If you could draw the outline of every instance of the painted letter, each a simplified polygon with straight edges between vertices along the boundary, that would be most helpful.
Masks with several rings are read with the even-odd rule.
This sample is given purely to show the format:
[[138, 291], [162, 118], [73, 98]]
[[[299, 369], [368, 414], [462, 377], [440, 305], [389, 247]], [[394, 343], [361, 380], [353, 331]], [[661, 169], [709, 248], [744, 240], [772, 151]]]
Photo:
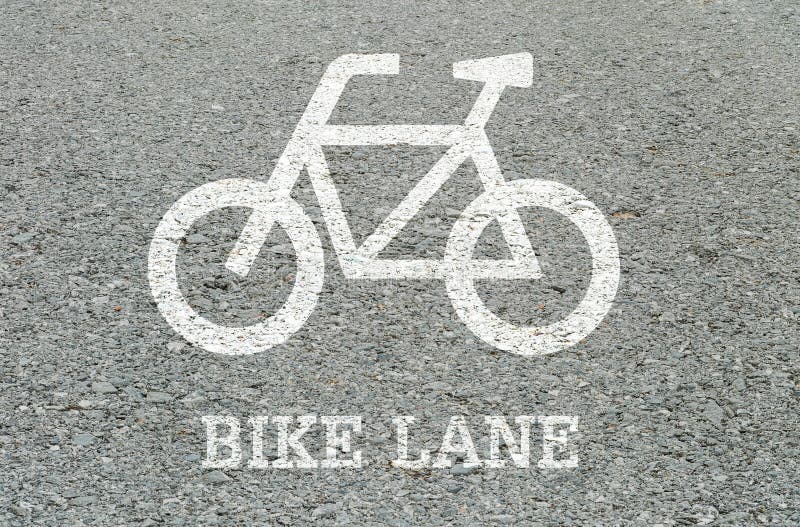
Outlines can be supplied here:
[[420, 450], [420, 457], [416, 460], [408, 460], [408, 424], [415, 421], [414, 416], [396, 416], [391, 419], [397, 431], [397, 458], [391, 461], [392, 466], [409, 470], [418, 470], [428, 466], [430, 459], [430, 452], [424, 449]]
[[536, 416], [519, 416], [514, 419], [520, 430], [520, 441], [517, 447], [514, 436], [504, 416], [486, 416], [485, 421], [490, 427], [490, 457], [485, 462], [486, 466], [492, 468], [503, 468], [508, 461], [500, 458], [500, 435], [516, 467], [523, 468], [528, 468], [530, 447], [529, 442], [531, 424], [536, 420]]
[[[232, 468], [237, 466], [241, 460], [241, 449], [239, 441], [240, 433], [240, 424], [237, 418], [230, 416], [202, 416], [201, 419], [206, 426], [207, 444], [206, 459], [202, 461], [202, 466], [208, 468]], [[228, 427], [229, 431], [227, 435], [222, 437], [218, 435], [217, 426], [224, 425]], [[230, 450], [230, 456], [226, 458], [220, 458], [220, 447], [228, 447]]]
[[[273, 467], [278, 468], [317, 468], [317, 461], [312, 458], [300, 442], [300, 438], [308, 431], [311, 426], [316, 423], [316, 416], [310, 415], [298, 416], [298, 426], [290, 435], [288, 431], [289, 424], [294, 420], [292, 416], [274, 416], [271, 421], [278, 426], [278, 458], [273, 463]], [[289, 459], [289, 446], [299, 458], [294, 462]]]
[[[538, 463], [538, 468], [573, 468], [578, 466], [578, 459], [575, 449], [575, 445], [569, 441], [568, 432], [573, 433], [577, 432], [578, 416], [540, 416], [538, 421], [542, 424], [543, 430], [543, 457]], [[560, 451], [568, 451], [570, 455], [567, 459], [558, 460], [554, 459], [554, 449], [557, 444]], [[568, 428], [561, 428], [556, 434], [555, 425], [568, 425]]]
[[321, 416], [320, 420], [326, 429], [326, 459], [320, 463], [321, 468], [361, 468], [362, 458], [360, 449], [352, 452], [352, 459], [341, 459], [337, 458], [337, 451], [340, 450], [345, 453], [349, 453], [351, 449], [351, 430], [344, 429], [337, 435], [337, 425], [351, 425], [353, 433], [360, 434], [361, 430], [361, 416]]
[[249, 463], [249, 468], [264, 469], [268, 468], [268, 461], [264, 458], [263, 451], [263, 429], [268, 421], [268, 416], [255, 416], [250, 417], [249, 422], [252, 428], [252, 457]]
[[[462, 465], [466, 468], [477, 467], [481, 465], [481, 461], [478, 457], [464, 418], [463, 416], [452, 416], [449, 424], [447, 428], [436, 460], [433, 466], [436, 468], [446, 468], [451, 467], [450, 454], [455, 453], [464, 453], [466, 458]], [[457, 431], [461, 440], [457, 443], [453, 442], [454, 436]]]

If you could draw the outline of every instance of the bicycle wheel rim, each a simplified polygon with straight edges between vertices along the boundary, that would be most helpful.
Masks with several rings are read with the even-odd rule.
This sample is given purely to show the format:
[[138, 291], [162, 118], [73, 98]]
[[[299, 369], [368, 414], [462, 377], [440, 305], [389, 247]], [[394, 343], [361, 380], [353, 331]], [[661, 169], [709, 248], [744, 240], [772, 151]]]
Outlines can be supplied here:
[[[447, 290], [458, 316], [475, 335], [494, 347], [520, 355], [533, 356], [549, 354], [577, 344], [596, 328], [611, 308], [619, 282], [619, 253], [613, 231], [600, 210], [585, 197], [574, 189], [556, 182], [540, 180], [517, 180], [480, 195], [463, 212], [452, 229], [447, 245], [445, 257], [452, 269], [446, 279]], [[592, 276], [584, 297], [577, 307], [563, 319], [551, 324], [539, 326], [518, 326], [503, 320], [489, 310], [482, 301], [468, 272], [468, 264], [482, 232], [498, 213], [511, 207], [518, 208], [531, 206], [548, 208], [566, 217], [579, 228], [589, 246], [592, 258]]]
[[[160, 311], [172, 328], [190, 342], [210, 352], [231, 355], [241, 355], [261, 352], [283, 343], [303, 325], [314, 308], [324, 280], [324, 263], [321, 242], [313, 224], [298, 204], [286, 196], [270, 193], [266, 184], [245, 179], [228, 179], [207, 184], [191, 191], [179, 199], [165, 214], [157, 228], [150, 246], [148, 276], [152, 293]], [[227, 207], [247, 207], [265, 212], [286, 231], [294, 247], [297, 258], [297, 269], [294, 286], [284, 305], [275, 313], [260, 323], [242, 327], [232, 327], [216, 324], [203, 317], [191, 307], [181, 293], [177, 277], [176, 263], [180, 243], [196, 220], [212, 211]]]

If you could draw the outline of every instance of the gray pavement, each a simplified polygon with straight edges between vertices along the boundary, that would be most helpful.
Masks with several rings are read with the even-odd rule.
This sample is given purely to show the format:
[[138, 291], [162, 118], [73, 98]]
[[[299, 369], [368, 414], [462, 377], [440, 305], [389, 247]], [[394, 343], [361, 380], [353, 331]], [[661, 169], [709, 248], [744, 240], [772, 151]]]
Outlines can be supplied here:
[[[798, 401], [800, 166], [800, 11], [793, 1], [536, 2], [418, 3], [290, 2], [3, 2], [0, 11], [0, 525], [59, 525], [800, 525]], [[293, 193], [317, 225], [326, 253], [326, 282], [314, 314], [286, 344], [254, 356], [225, 357], [190, 346], [166, 324], [152, 299], [146, 277], [148, 243], [163, 213], [187, 190], [229, 176], [266, 180], [327, 64], [342, 53], [400, 52], [400, 76], [353, 81], [333, 115], [334, 123], [461, 123], [475, 99], [479, 85], [451, 78], [453, 61], [524, 51], [534, 54], [534, 86], [507, 90], [486, 129], [505, 177], [554, 179], [581, 191], [607, 214], [620, 246], [622, 276], [615, 306], [600, 327], [576, 347], [546, 357], [526, 358], [495, 350], [472, 335], [455, 314], [441, 281], [350, 281], [343, 277], [306, 175]], [[578, 469], [459, 469], [410, 472], [387, 466], [394, 450], [389, 419], [398, 413], [418, 416], [414, 444], [435, 447], [451, 415], [467, 415], [475, 439], [485, 448], [484, 415], [578, 415]], [[203, 469], [205, 415], [362, 415], [365, 433], [357, 440], [369, 464], [361, 470], [301, 471]], [[249, 278], [235, 278], [221, 266], [246, 217], [242, 209], [213, 213], [196, 225], [178, 259], [182, 290], [199, 312], [228, 324], [250, 324], [280, 306], [290, 289], [294, 255], [286, 234], [274, 232]], [[503, 318], [521, 323], [555, 321], [574, 308], [586, 288], [591, 259], [578, 230], [551, 210], [527, 209], [522, 212], [545, 274], [541, 281], [481, 282], [482, 299]], [[326, 151], [357, 240], [364, 238], [443, 152], [438, 148], [340, 147]], [[384, 254], [402, 257], [440, 257], [452, 222], [481, 189], [474, 166], [465, 165]], [[477, 250], [490, 257], [502, 253], [502, 238], [490, 227]]]

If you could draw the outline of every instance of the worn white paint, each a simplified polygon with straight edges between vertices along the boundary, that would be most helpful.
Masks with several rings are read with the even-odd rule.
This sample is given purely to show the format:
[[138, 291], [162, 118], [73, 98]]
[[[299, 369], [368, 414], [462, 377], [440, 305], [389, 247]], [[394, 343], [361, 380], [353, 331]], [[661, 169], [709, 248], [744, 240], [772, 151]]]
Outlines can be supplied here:
[[[537, 466], [542, 469], [574, 468], [578, 466], [578, 457], [576, 449], [576, 443], [570, 435], [577, 433], [579, 417], [575, 416], [540, 416], [539, 421], [542, 426], [543, 432], [542, 448], [543, 452], [542, 459], [538, 462]], [[560, 456], [556, 460], [556, 447], [561, 452], [566, 452], [570, 455], [565, 459]]]
[[522, 416], [515, 417], [515, 422], [520, 430], [519, 440], [516, 439], [505, 417], [501, 416], [485, 416], [485, 423], [490, 426], [490, 443], [489, 458], [483, 461], [487, 468], [504, 468], [507, 464], [507, 460], [501, 458], [500, 449], [500, 438], [517, 468], [529, 468], [530, 446], [530, 433], [531, 425], [536, 422], [536, 416]]
[[[352, 449], [351, 440], [351, 433], [357, 434], [361, 433], [361, 416], [320, 416], [320, 422], [325, 426], [326, 440], [326, 456], [324, 460], [320, 462], [320, 467], [329, 469], [342, 468], [362, 468], [362, 454], [360, 450], [353, 451], [350, 459], [346, 459], [339, 457], [338, 452], [350, 453]], [[343, 429], [338, 427], [343, 426], [350, 427]]]
[[452, 416], [445, 432], [435, 460], [432, 466], [435, 468], [447, 468], [452, 466], [451, 454], [463, 454], [463, 467], [468, 468], [479, 467], [481, 462], [470, 434], [465, 418], [459, 415], [457, 416]]
[[[232, 416], [222, 416], [208, 415], [201, 418], [206, 427], [206, 456], [201, 465], [206, 468], [234, 468], [240, 463], [242, 455], [240, 443], [240, 427], [239, 420]], [[219, 429], [220, 425], [227, 428], [227, 434], [221, 435]], [[229, 448], [229, 455], [223, 455], [223, 448]]]
[[[559, 183], [534, 180], [505, 182], [483, 129], [506, 86], [528, 87], [532, 78], [532, 57], [528, 53], [457, 62], [452, 70], [455, 77], [485, 83], [464, 125], [330, 125], [326, 123], [349, 79], [355, 75], [398, 74], [398, 54], [344, 55], [333, 61], [324, 74], [268, 182], [232, 179], [206, 184], [186, 194], [169, 209], [156, 230], [149, 254], [149, 279], [158, 307], [171, 326], [189, 341], [212, 352], [237, 355], [261, 352], [284, 342], [304, 324], [313, 309], [322, 286], [324, 271], [321, 242], [313, 224], [289, 194], [303, 168], [308, 172], [344, 276], [351, 279], [443, 279], [460, 319], [479, 337], [495, 347], [526, 356], [548, 354], [572, 345], [589, 335], [610, 309], [619, 281], [618, 251], [612, 230], [600, 211], [580, 193]], [[226, 263], [227, 269], [246, 277], [275, 222], [287, 231], [298, 257], [298, 271], [295, 286], [282, 309], [264, 322], [240, 329], [213, 324], [194, 311], [180, 293], [175, 268], [178, 245], [198, 218], [222, 207], [246, 207], [253, 210]], [[583, 302], [565, 319], [549, 326], [517, 327], [498, 318], [486, 308], [472, 286], [475, 279], [540, 279], [541, 270], [517, 210], [530, 205], [553, 209], [574, 222], [586, 238], [593, 256], [592, 280]], [[357, 248], [329, 172], [322, 145], [386, 145], [399, 144], [448, 146], [446, 153], [365, 241]], [[444, 259], [393, 260], [377, 258], [379, 254], [468, 158], [473, 161], [486, 191], [464, 210], [450, 234]], [[491, 220], [497, 219], [512, 255], [510, 260], [475, 260], [471, 255], [481, 233]]]
[[[541, 469], [574, 468], [578, 466], [577, 446], [578, 416], [537, 416], [522, 415], [512, 418], [520, 430], [517, 437], [505, 416], [485, 416], [484, 421], [488, 428], [488, 457], [482, 460], [463, 415], [450, 416], [435, 457], [425, 448], [420, 449], [416, 459], [409, 459], [409, 427], [417, 421], [413, 415], [392, 416], [392, 423], [396, 437], [396, 456], [390, 462], [391, 466], [405, 470], [448, 469], [452, 467], [454, 456], [460, 458], [464, 468], [508, 469], [526, 469], [530, 467], [530, 443], [531, 427], [538, 422], [541, 426], [541, 457], [535, 466]], [[361, 449], [353, 449], [353, 436], [362, 436], [362, 417], [355, 415], [344, 416], [334, 415], [303, 415], [299, 416], [251, 416], [247, 421], [252, 430], [250, 469], [360, 469], [367, 464]], [[239, 467], [243, 456], [240, 441], [240, 422], [235, 416], [202, 416], [206, 429], [206, 456], [202, 463], [202, 467], [222, 469]], [[319, 437], [324, 434], [325, 444], [324, 457], [317, 461], [302, 444], [307, 435]], [[264, 430], [270, 424], [270, 436], [274, 437], [277, 458], [270, 463], [265, 456]], [[507, 454], [505, 458], [501, 452], [501, 439]], [[480, 439], [481, 448], [487, 443]]]
[[422, 448], [417, 459], [409, 459], [408, 438], [408, 428], [415, 420], [414, 416], [405, 415], [403, 416], [396, 416], [391, 419], [394, 427], [397, 440], [396, 457], [391, 462], [392, 466], [408, 470], [419, 470], [428, 467], [430, 463], [430, 452]]

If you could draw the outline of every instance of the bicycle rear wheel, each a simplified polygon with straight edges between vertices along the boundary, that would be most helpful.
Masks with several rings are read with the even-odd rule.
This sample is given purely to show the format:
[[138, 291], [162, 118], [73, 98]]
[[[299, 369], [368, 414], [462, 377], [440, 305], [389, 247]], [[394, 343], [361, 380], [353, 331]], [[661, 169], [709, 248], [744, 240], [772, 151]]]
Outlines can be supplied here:
[[[450, 269], [446, 279], [448, 294], [459, 317], [475, 335], [496, 348], [526, 356], [549, 354], [576, 344], [594, 330], [611, 308], [619, 282], [620, 267], [618, 249], [613, 232], [601, 211], [585, 197], [574, 189], [556, 182], [540, 180], [515, 180], [480, 195], [464, 210], [455, 224], [448, 239], [445, 257]], [[497, 215], [509, 208], [542, 207], [553, 210], [566, 217], [577, 226], [587, 241], [592, 256], [592, 276], [584, 298], [576, 308], [562, 320], [543, 326], [517, 326], [500, 319], [485, 306], [478, 293], [470, 270], [473, 253], [482, 232]]]
[[[160, 311], [172, 328], [190, 342], [212, 352], [230, 355], [250, 354], [264, 351], [284, 342], [303, 325], [314, 308], [324, 280], [324, 262], [321, 242], [313, 224], [300, 205], [287, 196], [271, 193], [265, 183], [245, 179], [228, 179], [206, 184], [187, 193], [170, 208], [159, 223], [150, 246], [148, 276], [152, 293]], [[227, 207], [244, 207], [252, 209], [266, 230], [275, 222], [286, 231], [294, 247], [297, 259], [297, 269], [294, 286], [284, 305], [275, 313], [260, 323], [244, 327], [229, 327], [216, 324], [199, 315], [188, 303], [181, 293], [176, 272], [176, 264], [179, 245], [195, 222], [212, 211]]]

